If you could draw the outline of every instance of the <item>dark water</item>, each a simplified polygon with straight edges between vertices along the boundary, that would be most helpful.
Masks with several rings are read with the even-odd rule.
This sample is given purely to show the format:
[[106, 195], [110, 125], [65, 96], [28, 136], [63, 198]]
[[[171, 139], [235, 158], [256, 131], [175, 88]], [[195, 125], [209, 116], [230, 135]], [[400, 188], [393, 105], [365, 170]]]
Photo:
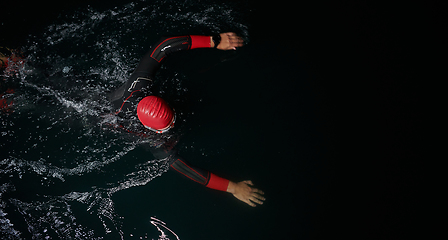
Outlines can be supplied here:
[[[266, 237], [267, 232], [274, 237], [283, 236], [285, 229], [293, 228], [297, 236], [306, 236], [310, 225], [309, 221], [315, 205], [312, 192], [323, 181], [317, 177], [323, 164], [320, 136], [316, 131], [313, 110], [315, 105], [308, 81], [309, 76], [305, 64], [299, 64], [293, 53], [277, 54], [283, 52], [280, 46], [272, 46], [261, 51], [263, 42], [252, 41], [248, 18], [254, 9], [245, 9], [246, 4], [164, 1], [140, 1], [104, 6], [83, 6], [73, 9], [64, 9], [64, 13], [49, 20], [42, 21], [21, 47], [27, 61], [11, 76], [5, 74], [6, 83], [14, 89], [14, 113], [2, 114], [1, 209], [2, 236], [12, 239], [137, 239], [141, 238], [158, 239], [177, 239], [170, 229], [181, 239], [250, 239]], [[265, 205], [253, 210], [228, 194], [207, 189], [170, 172], [164, 160], [154, 159], [144, 146], [147, 142], [112, 131], [104, 125], [114, 124], [114, 118], [103, 114], [111, 111], [104, 94], [123, 83], [151, 44], [163, 35], [196, 34], [210, 34], [230, 30], [236, 32], [246, 40], [247, 46], [235, 52], [219, 52], [211, 50], [199, 50], [181, 54], [168, 60], [158, 74], [159, 83], [154, 87], [175, 105], [181, 118], [177, 127], [181, 137], [178, 147], [180, 154], [194, 164], [236, 181], [251, 179], [266, 193], [268, 199]], [[284, 199], [284, 189], [290, 189], [291, 193]], [[281, 205], [287, 205], [292, 208], [285, 211]]]
[[[42, 2], [21, 6], [11, 3], [11, 10], [2, 15], [2, 35], [0, 44], [21, 49], [26, 57], [26, 63], [3, 77], [5, 86], [15, 89], [13, 113], [1, 113], [0, 192], [0, 236], [4, 239], [178, 239], [246, 239], [325, 239], [336, 236], [359, 239], [394, 237], [414, 234], [409, 229], [419, 212], [413, 208], [421, 203], [413, 197], [419, 173], [410, 159], [419, 152], [411, 135], [419, 121], [411, 106], [416, 106], [418, 97], [413, 90], [418, 86], [408, 79], [417, 73], [407, 65], [410, 61], [408, 37], [419, 21], [403, 15], [409, 25], [403, 24], [392, 6], [303, 3], [295, 7], [279, 2], [261, 5], [250, 1], [161, 1], [76, 2], [58, 6]], [[167, 60], [157, 75], [156, 91], [175, 105], [180, 117], [175, 129], [181, 137], [178, 145], [179, 153], [193, 164], [235, 181], [250, 179], [266, 193], [266, 204], [251, 209], [228, 194], [204, 188], [170, 171], [163, 160], [153, 158], [146, 148], [148, 141], [113, 131], [104, 125], [114, 124], [114, 119], [103, 114], [111, 110], [104, 95], [124, 82], [152, 43], [162, 35], [209, 34], [233, 30], [244, 38], [247, 45], [237, 51], [195, 50], [179, 54]]]

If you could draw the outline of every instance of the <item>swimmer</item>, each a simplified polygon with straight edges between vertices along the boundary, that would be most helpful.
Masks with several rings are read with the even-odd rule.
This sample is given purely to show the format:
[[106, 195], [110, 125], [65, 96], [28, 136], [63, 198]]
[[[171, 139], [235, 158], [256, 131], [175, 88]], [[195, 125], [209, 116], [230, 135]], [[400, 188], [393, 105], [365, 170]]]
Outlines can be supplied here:
[[[160, 67], [164, 60], [176, 52], [200, 48], [214, 48], [220, 50], [237, 50], [237, 48], [243, 46], [243, 39], [231, 31], [211, 36], [190, 35], [161, 38], [144, 56], [126, 83], [108, 95], [108, 98], [111, 102], [116, 110], [116, 114], [120, 120], [120, 125], [129, 132], [138, 132], [151, 131], [158, 134], [166, 134], [174, 127], [176, 120], [176, 114], [165, 100], [157, 96], [151, 94], [151, 86], [156, 72]], [[218, 176], [206, 170], [192, 166], [169, 147], [170, 143], [165, 143], [161, 148], [151, 150], [153, 155], [158, 158], [168, 158], [169, 162], [170, 168], [180, 173], [186, 177], [207, 187], [210, 188], [230, 193], [239, 200], [253, 207], [263, 203], [265, 199], [263, 191], [253, 187], [253, 183], [250, 180], [238, 182], [231, 181]]]

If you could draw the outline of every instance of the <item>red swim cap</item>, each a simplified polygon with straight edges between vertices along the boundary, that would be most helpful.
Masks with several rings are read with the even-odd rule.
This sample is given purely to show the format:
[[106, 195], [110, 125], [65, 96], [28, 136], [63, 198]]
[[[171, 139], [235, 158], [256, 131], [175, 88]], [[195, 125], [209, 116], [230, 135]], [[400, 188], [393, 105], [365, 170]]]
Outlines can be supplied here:
[[137, 114], [139, 119], [144, 126], [159, 133], [164, 132], [168, 130], [173, 126], [175, 119], [175, 115], [173, 111], [163, 99], [159, 97], [155, 96], [147, 96], [141, 100], [138, 104], [137, 109]]

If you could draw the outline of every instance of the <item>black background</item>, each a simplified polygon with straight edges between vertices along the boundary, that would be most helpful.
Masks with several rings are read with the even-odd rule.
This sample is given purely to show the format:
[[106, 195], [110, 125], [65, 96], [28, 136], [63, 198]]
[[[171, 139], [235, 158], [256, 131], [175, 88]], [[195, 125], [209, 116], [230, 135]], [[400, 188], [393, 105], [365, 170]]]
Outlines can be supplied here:
[[[427, 159], [423, 158], [426, 153], [427, 136], [423, 121], [427, 116], [427, 88], [441, 79], [436, 73], [441, 66], [442, 26], [442, 6], [434, 3], [412, 3], [396, 4], [372, 2], [347, 3], [341, 2], [320, 2], [313, 4], [299, 3], [294, 7], [286, 5], [271, 5], [256, 17], [263, 20], [257, 32], [272, 36], [268, 39], [306, 56], [315, 73], [313, 83], [318, 97], [322, 130], [328, 138], [331, 149], [328, 155], [330, 166], [328, 173], [333, 177], [323, 194], [322, 208], [315, 219], [314, 239], [323, 239], [335, 236], [354, 237], [360, 239], [402, 239], [413, 236], [427, 236], [433, 234], [429, 227], [427, 199], [425, 179]], [[295, 28], [295, 33], [289, 30]]]

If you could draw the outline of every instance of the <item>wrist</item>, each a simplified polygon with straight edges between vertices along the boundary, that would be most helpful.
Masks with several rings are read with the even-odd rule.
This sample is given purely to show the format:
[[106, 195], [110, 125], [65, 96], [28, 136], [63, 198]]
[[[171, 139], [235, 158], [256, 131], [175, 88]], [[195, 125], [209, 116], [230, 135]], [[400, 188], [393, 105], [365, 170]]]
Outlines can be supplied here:
[[234, 182], [230, 181], [229, 182], [227, 189], [227, 192], [234, 194], [235, 193], [236, 185], [238, 185]]

